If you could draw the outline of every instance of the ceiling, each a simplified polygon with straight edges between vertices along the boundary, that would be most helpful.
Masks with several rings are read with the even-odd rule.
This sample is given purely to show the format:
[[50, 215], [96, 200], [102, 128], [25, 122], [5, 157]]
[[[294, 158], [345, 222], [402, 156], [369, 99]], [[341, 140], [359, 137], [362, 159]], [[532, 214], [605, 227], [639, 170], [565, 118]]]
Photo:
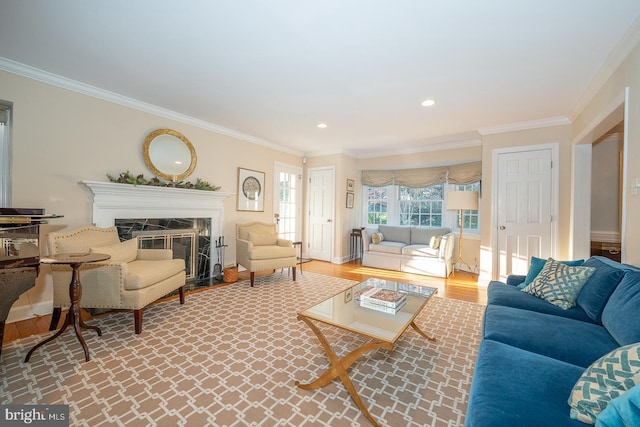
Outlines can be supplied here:
[[[71, 87], [103, 92], [113, 99], [178, 113], [186, 120], [221, 132], [308, 156], [340, 152], [360, 157], [425, 150], [444, 145], [478, 141], [480, 133], [531, 123], [567, 123], [586, 96], [613, 57], [640, 26], [640, 0], [406, 0], [397, 2], [377, 0], [261, 0], [224, 1], [112, 0], [105, 2], [78, 0], [0, 0], [0, 69], [66, 82]], [[429, 109], [419, 104], [428, 97], [438, 101]], [[317, 128], [317, 123], [327, 123], [326, 129]], [[59, 77], [83, 83], [79, 86]]]

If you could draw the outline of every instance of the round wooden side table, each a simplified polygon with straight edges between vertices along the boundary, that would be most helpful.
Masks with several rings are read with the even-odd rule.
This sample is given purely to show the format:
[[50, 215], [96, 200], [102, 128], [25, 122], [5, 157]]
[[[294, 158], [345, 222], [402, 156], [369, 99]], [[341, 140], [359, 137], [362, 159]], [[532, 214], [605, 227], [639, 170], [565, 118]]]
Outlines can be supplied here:
[[84, 350], [86, 362], [90, 360], [89, 351], [81, 332], [81, 328], [95, 330], [100, 337], [102, 335], [100, 328], [85, 324], [81, 317], [80, 306], [80, 299], [82, 290], [79, 275], [79, 267], [84, 264], [98, 262], [110, 259], [110, 255], [98, 253], [90, 253], [88, 254], [63, 254], [55, 255], [45, 258], [41, 258], [40, 262], [46, 264], [62, 264], [69, 265], [72, 269], [72, 276], [69, 288], [70, 306], [64, 323], [58, 332], [52, 336], [35, 345], [27, 354], [25, 358], [25, 363], [28, 362], [33, 352], [38, 348], [54, 340], [58, 337], [68, 328], [72, 324], [77, 338]]

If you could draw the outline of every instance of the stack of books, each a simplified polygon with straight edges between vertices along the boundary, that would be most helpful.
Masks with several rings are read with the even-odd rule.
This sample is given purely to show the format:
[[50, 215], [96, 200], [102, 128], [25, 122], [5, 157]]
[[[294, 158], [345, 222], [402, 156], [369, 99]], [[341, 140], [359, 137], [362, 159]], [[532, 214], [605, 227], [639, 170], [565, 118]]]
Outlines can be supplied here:
[[403, 292], [379, 288], [368, 288], [356, 295], [356, 301], [361, 307], [375, 310], [391, 314], [396, 314], [406, 304], [407, 298], [407, 294]]

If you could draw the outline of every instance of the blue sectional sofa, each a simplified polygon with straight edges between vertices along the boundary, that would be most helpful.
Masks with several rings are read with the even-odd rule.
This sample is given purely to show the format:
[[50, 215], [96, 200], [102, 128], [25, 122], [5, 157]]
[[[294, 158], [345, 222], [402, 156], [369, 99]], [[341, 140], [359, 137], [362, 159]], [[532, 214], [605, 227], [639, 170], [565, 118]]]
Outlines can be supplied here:
[[577, 296], [576, 306], [565, 310], [535, 296], [521, 291], [517, 286], [526, 276], [509, 276], [507, 283], [491, 282], [488, 288], [488, 303], [485, 314], [482, 340], [478, 352], [465, 423], [465, 427], [534, 426], [567, 426], [584, 427], [588, 424], [570, 418], [570, 407], [567, 401], [576, 382], [591, 364], [609, 352], [625, 345], [640, 342], [640, 269], [601, 257], [592, 257], [585, 261], [584, 266], [594, 267], [595, 271]]

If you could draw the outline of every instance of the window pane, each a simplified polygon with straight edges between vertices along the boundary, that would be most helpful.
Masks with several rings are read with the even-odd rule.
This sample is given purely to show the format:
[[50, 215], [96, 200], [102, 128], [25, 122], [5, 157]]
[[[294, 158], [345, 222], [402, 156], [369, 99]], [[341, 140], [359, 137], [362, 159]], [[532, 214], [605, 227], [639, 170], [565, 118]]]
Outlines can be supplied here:
[[400, 200], [399, 204], [400, 212], [400, 216], [399, 221], [400, 225], [435, 227], [441, 226], [442, 220], [442, 205], [444, 190], [444, 184], [438, 184], [433, 186], [418, 188], [400, 187]]
[[[463, 210], [463, 228], [471, 230], [478, 230], [478, 210]], [[480, 182], [475, 183], [466, 185], [457, 185], [454, 189], [458, 191], [474, 191], [479, 192], [480, 186]], [[456, 224], [459, 228], [459, 223], [460, 219], [458, 214], [458, 216]]]
[[388, 218], [388, 209], [389, 187], [367, 187], [367, 194], [368, 198], [367, 203], [367, 221], [369, 225], [382, 224], [387, 224]]

